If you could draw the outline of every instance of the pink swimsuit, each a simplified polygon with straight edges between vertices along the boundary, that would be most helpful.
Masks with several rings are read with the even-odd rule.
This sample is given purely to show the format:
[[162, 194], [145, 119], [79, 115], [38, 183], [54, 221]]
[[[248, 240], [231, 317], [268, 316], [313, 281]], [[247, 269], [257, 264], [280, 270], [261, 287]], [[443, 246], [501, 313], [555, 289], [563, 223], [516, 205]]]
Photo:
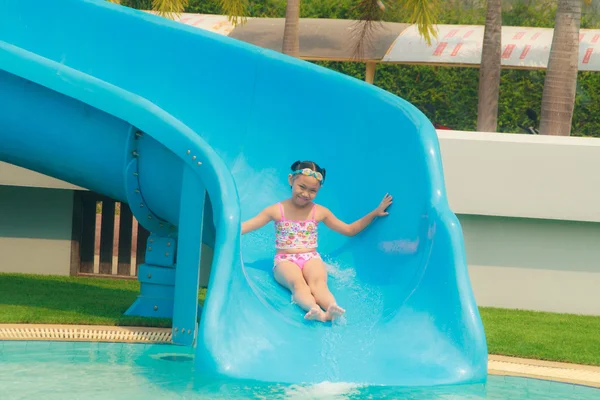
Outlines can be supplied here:
[[[301, 221], [296, 221], [285, 219], [282, 203], [279, 203], [280, 210], [282, 216], [280, 220], [275, 222], [276, 234], [276, 249], [299, 249], [310, 248], [315, 249], [317, 246], [318, 228], [318, 224], [315, 219], [316, 205], [312, 209], [312, 219]], [[312, 252], [292, 254], [281, 253], [276, 255], [274, 261], [275, 267], [279, 261], [289, 261], [295, 263], [302, 270], [305, 263], [314, 258], [321, 258], [318, 252], [312, 250]]]

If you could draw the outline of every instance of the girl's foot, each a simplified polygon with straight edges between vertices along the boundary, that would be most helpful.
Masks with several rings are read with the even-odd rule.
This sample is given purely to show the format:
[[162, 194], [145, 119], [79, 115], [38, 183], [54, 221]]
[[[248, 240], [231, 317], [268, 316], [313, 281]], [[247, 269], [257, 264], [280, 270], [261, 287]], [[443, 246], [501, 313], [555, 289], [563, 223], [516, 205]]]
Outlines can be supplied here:
[[325, 314], [322, 309], [317, 307], [318, 308], [313, 308], [308, 311], [305, 315], [304, 318], [308, 320], [315, 320], [323, 322], [327, 319], [325, 319]]
[[325, 313], [327, 320], [335, 320], [335, 319], [340, 317], [341, 315], [345, 313], [345, 310], [340, 307], [336, 304], [334, 303], [329, 306], [326, 313]]

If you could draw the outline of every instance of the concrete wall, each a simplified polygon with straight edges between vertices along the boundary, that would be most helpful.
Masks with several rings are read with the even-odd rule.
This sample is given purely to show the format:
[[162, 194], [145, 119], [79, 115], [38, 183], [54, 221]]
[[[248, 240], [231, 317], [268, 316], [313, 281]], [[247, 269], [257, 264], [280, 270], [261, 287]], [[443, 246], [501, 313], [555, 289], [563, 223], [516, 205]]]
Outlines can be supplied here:
[[466, 215], [459, 215], [464, 234], [471, 280], [478, 304], [485, 306], [600, 315], [600, 248], [600, 224], [579, 222]]
[[69, 275], [70, 268], [73, 194], [73, 190], [10, 186], [0, 186], [0, 272], [12, 272], [46, 274]]
[[[440, 145], [450, 206], [458, 215], [463, 228], [470, 274], [478, 305], [600, 315], [600, 228], [600, 139], [446, 131], [439, 131]], [[68, 274], [70, 262], [70, 246], [72, 191], [76, 187], [26, 170], [0, 163], [0, 185], [37, 186], [62, 190], [0, 187], [0, 271], [11, 271]], [[32, 195], [47, 192], [53, 200], [42, 202]], [[23, 216], [23, 209], [30, 210]]]
[[593, 138], [558, 137], [470, 132], [440, 131], [439, 137], [450, 207], [458, 214], [463, 230], [471, 280], [478, 305], [485, 306], [600, 315], [600, 206], [600, 140]]
[[600, 169], [600, 140], [595, 138], [557, 137], [535, 135], [448, 131], [439, 131], [440, 144], [448, 195], [452, 209], [459, 214], [466, 214], [600, 222], [600, 177], [597, 173]]
[[0, 162], [0, 185], [47, 188], [60, 189], [67, 189], [76, 190], [81, 188], [62, 181], [51, 177], [28, 170], [8, 163]]

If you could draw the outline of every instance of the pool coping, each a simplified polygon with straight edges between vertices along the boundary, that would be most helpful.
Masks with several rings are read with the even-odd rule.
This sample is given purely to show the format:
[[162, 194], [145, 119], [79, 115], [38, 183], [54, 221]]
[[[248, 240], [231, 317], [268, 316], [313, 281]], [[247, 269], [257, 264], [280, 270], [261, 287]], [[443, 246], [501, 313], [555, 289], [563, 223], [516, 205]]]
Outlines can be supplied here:
[[519, 376], [554, 381], [600, 388], [600, 367], [579, 364], [560, 362], [496, 355], [488, 355], [488, 373], [495, 375]]
[[171, 343], [172, 333], [170, 328], [137, 327], [125, 326], [76, 325], [34, 324], [0, 324], [0, 341], [7, 340], [33, 340], [38, 341], [42, 340], [55, 341], [59, 340], [66, 341], [86, 341], [109, 342], [142, 343]]
[[[170, 328], [120, 326], [76, 325], [32, 324], [0, 324], [0, 341], [83, 341], [137, 343], [171, 344], [172, 333]], [[517, 376], [554, 381], [600, 388], [600, 367], [569, 363], [540, 360], [497, 355], [488, 355], [488, 373], [495, 375]]]

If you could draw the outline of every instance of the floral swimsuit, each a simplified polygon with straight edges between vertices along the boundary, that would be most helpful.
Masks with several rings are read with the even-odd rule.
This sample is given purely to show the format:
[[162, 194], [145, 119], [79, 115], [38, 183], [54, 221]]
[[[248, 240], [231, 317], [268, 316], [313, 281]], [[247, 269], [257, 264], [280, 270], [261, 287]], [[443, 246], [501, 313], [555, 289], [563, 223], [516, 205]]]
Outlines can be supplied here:
[[[317, 246], [318, 228], [318, 224], [315, 219], [316, 205], [313, 207], [311, 219], [302, 221], [289, 220], [285, 218], [282, 204], [279, 203], [280, 210], [282, 216], [280, 220], [275, 222], [276, 236], [276, 249], [303, 249], [308, 248], [315, 249]], [[320, 257], [319, 252], [313, 251], [312, 252], [291, 254], [280, 253], [275, 256], [274, 265], [282, 261], [288, 261], [296, 264], [302, 270], [305, 263], [311, 259]]]

